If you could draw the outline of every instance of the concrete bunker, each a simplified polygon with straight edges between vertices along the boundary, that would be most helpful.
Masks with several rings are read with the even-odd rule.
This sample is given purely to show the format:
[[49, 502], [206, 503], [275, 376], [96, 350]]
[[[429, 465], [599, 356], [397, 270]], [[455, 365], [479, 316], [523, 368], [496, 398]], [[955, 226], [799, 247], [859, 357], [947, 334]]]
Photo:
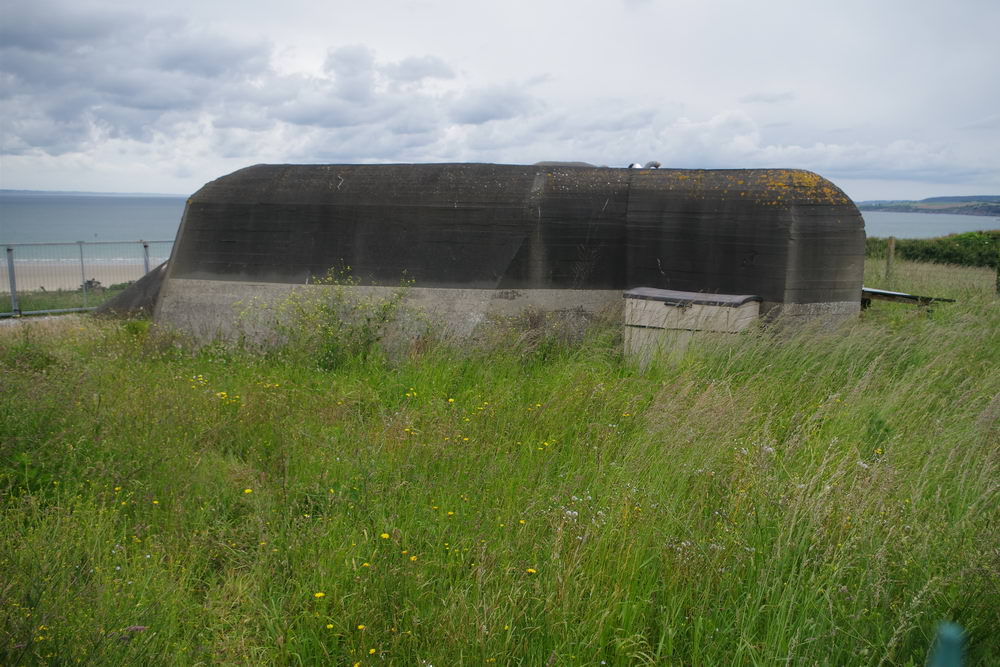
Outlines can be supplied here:
[[763, 316], [844, 318], [859, 311], [864, 259], [864, 225], [858, 210], [840, 189], [815, 173], [798, 170], [621, 169], [563, 165], [402, 164], [394, 165], [254, 165], [208, 183], [189, 199], [155, 309], [157, 322], [203, 338], [235, 334], [237, 304], [252, 298], [274, 300], [336, 267], [348, 267], [360, 290], [394, 290], [404, 276], [412, 282], [407, 300], [461, 336], [492, 315], [514, 315], [528, 307], [557, 312], [592, 313], [621, 303], [623, 290], [640, 287], [697, 292], [759, 295]]

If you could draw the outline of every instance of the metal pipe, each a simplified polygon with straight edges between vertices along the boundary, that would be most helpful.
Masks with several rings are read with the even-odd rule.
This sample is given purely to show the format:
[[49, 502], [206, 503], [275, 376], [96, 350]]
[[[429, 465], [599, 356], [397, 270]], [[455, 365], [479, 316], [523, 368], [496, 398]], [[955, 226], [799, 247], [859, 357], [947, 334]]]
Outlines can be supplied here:
[[149, 243], [145, 241], [139, 241], [142, 243], [144, 252], [144, 275], [149, 273], [150, 269], [149, 264]]
[[[77, 308], [51, 309], [28, 311], [22, 311], [16, 316], [23, 317], [34, 315], [47, 315], [69, 313], [94, 311], [97, 307], [88, 307], [86, 308], [81, 307]], [[14, 313], [0, 313], [0, 318], [13, 317]]]
[[[138, 242], [135, 240], [104, 241], [88, 242], [84, 241], [70, 242], [39, 242], [17, 243], [4, 244], [9, 247], [34, 246], [63, 246], [70, 245], [74, 243], [81, 244], [103, 245], [118, 244], [126, 244], [131, 245]], [[173, 240], [168, 239], [166, 240], [160, 240], [148, 241], [148, 243], [172, 243]]]
[[6, 250], [6, 255], [11, 298], [12, 312], [15, 316], [20, 316], [20, 311], [17, 297], [16, 280], [13, 258], [13, 247], [7, 245]]
[[84, 241], [78, 241], [81, 272], [81, 285], [83, 293], [83, 306], [87, 308], [88, 298], [87, 282], [85, 275], [85, 267], [83, 249]]

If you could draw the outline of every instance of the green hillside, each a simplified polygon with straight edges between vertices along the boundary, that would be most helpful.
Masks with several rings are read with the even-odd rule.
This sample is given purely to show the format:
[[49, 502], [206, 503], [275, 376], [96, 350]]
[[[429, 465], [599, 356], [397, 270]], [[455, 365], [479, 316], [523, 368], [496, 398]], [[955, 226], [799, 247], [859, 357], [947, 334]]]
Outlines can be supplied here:
[[984, 195], [974, 196], [933, 197], [917, 201], [901, 200], [881, 200], [863, 201], [855, 203], [859, 209], [865, 211], [879, 211], [941, 213], [971, 215], [1000, 216], [1000, 196]]

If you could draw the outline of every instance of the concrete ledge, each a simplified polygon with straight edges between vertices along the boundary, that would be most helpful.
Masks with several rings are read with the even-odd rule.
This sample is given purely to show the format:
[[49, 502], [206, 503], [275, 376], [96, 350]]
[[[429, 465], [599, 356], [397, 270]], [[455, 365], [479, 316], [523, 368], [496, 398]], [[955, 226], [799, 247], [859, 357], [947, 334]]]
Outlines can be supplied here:
[[848, 320], [856, 318], [861, 311], [861, 301], [853, 301], [797, 303], [762, 304], [762, 314], [766, 311], [765, 319], [780, 326], [799, 326], [807, 324], [824, 328], [837, 326]]
[[403, 305], [448, 336], [468, 337], [473, 335], [478, 327], [494, 319], [516, 317], [530, 310], [566, 316], [579, 327], [604, 311], [621, 306], [621, 290], [523, 289], [514, 290], [367, 286], [335, 286], [168, 278], [163, 285], [156, 313], [156, 322], [162, 326], [184, 332], [202, 343], [217, 339], [234, 340], [243, 337], [262, 342], [272, 337], [275, 323], [283, 317], [283, 305], [298, 291], [320, 294], [324, 291], [345, 290], [348, 297], [362, 299], [385, 299], [405, 289]]

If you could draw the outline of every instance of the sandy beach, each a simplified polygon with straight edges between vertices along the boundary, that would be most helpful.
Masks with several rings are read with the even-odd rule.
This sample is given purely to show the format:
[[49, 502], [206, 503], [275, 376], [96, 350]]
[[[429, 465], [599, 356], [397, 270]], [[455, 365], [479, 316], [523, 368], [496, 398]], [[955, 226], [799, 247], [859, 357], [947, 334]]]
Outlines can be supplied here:
[[[36, 291], [78, 290], [84, 280], [95, 280], [105, 287], [120, 283], [137, 280], [144, 274], [143, 263], [120, 263], [108, 264], [88, 263], [83, 274], [78, 263], [59, 261], [48, 262], [44, 261], [15, 262], [15, 282], [18, 293]], [[10, 289], [7, 264], [0, 261], [0, 292], [9, 294]], [[151, 263], [150, 268], [155, 268], [155, 264]]]

